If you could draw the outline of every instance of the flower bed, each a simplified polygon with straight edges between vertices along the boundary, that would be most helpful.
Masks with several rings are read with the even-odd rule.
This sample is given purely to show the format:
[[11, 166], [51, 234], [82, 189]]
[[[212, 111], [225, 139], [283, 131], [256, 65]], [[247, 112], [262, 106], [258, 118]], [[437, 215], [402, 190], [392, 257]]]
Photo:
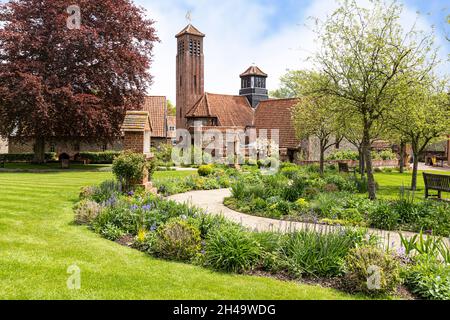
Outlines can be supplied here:
[[337, 225], [372, 227], [387, 230], [405, 230], [419, 232], [423, 230], [433, 234], [448, 237], [450, 233], [450, 204], [432, 201], [419, 201], [415, 200], [407, 194], [401, 194], [397, 200], [386, 200], [370, 201], [357, 192], [365, 190], [364, 181], [360, 181], [352, 175], [339, 174], [329, 169], [323, 178], [315, 171], [315, 167], [302, 167], [285, 164], [278, 175], [264, 176], [256, 172], [246, 176], [240, 176], [232, 185], [232, 197], [225, 199], [224, 204], [235, 210], [250, 214], [272, 218]]
[[[120, 183], [109, 181], [97, 186], [84, 188], [75, 207], [75, 221], [80, 224], [86, 224], [94, 231], [106, 238], [135, 248], [156, 257], [199, 265], [219, 271], [250, 274], [257, 273], [292, 279], [299, 279], [303, 277], [318, 279], [338, 279], [338, 288], [351, 292], [361, 292], [369, 295], [384, 296], [396, 293], [401, 282], [404, 278], [408, 286], [423, 298], [440, 299], [449, 299], [445, 289], [448, 280], [432, 280], [440, 276], [448, 274], [448, 265], [443, 264], [433, 248], [440, 248], [443, 256], [449, 257], [448, 248], [436, 241], [427, 245], [428, 251], [417, 245], [425, 241], [404, 240], [405, 248], [402, 252], [390, 252], [379, 247], [376, 237], [368, 237], [365, 229], [343, 227], [338, 230], [330, 230], [326, 227], [315, 230], [304, 230], [286, 234], [271, 232], [252, 232], [219, 216], [208, 215], [198, 208], [166, 200], [160, 197], [142, 192], [122, 194]], [[375, 263], [380, 269], [380, 285], [373, 287], [368, 285], [368, 268]], [[433, 288], [439, 288], [439, 294], [434, 294]], [[422, 261], [426, 256], [429, 262], [425, 265]]]
[[196, 190], [210, 190], [224, 188], [229, 188], [231, 185], [237, 178], [240, 174], [237, 170], [221, 165], [205, 165], [198, 168], [199, 175], [194, 175], [186, 177], [181, 177], [154, 179], [154, 184], [157, 189], [159, 194], [166, 196]]

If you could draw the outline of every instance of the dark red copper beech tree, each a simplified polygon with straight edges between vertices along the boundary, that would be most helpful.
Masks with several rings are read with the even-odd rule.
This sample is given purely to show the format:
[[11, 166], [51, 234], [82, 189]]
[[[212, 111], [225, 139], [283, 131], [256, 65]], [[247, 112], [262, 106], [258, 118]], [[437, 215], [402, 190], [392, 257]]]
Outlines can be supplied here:
[[118, 137], [126, 110], [135, 108], [143, 99], [146, 89], [151, 83], [152, 78], [149, 72], [154, 44], [158, 41], [152, 20], [146, 18], [144, 9], [138, 7], [130, 0], [77, 0], [74, 7], [72, 1], [58, 0], [12, 0], [0, 6], [0, 135], [7, 137], [13, 135], [19, 142], [34, 141], [35, 162], [44, 162], [45, 143], [55, 138], [68, 140], [106, 142]]

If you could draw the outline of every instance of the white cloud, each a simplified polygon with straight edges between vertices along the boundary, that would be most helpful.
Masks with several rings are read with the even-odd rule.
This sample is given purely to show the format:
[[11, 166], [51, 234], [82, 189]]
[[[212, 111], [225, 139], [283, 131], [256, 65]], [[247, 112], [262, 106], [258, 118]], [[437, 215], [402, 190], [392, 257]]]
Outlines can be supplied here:
[[[323, 18], [337, 7], [335, 0], [316, 0], [306, 7], [298, 6], [298, 12], [294, 13], [295, 19], [282, 23], [276, 32], [272, 32], [271, 22], [276, 11], [274, 5], [265, 5], [251, 1], [232, 0], [220, 1], [194, 0], [166, 0], [154, 1], [142, 0], [136, 2], [146, 7], [151, 18], [157, 21], [156, 28], [162, 42], [156, 46], [154, 60], [151, 72], [154, 76], [154, 83], [148, 93], [156, 95], [165, 95], [175, 103], [175, 73], [176, 43], [175, 36], [187, 23], [185, 17], [187, 10], [192, 10], [193, 24], [206, 35], [204, 46], [205, 60], [205, 91], [217, 93], [238, 94], [240, 83], [239, 74], [254, 62], [269, 75], [268, 86], [270, 90], [278, 88], [280, 76], [287, 70], [307, 67], [311, 64], [306, 59], [314, 50], [316, 46], [312, 32], [305, 25], [309, 16]], [[405, 13], [401, 23], [406, 27], [415, 20], [415, 8], [405, 7]], [[418, 27], [427, 29], [432, 24], [423, 16], [418, 23]]]

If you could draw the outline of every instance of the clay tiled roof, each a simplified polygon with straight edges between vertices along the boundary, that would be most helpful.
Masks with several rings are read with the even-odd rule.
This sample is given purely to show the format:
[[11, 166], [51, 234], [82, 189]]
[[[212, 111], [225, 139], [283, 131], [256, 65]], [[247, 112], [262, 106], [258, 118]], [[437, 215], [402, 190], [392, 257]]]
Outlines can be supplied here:
[[270, 129], [279, 129], [280, 148], [293, 148], [295, 149], [299, 147], [300, 141], [296, 136], [296, 134], [291, 116], [293, 107], [300, 102], [298, 99], [273, 99], [260, 102], [255, 112], [254, 125], [257, 130], [267, 129], [270, 138]]
[[185, 34], [189, 34], [202, 37], [205, 37], [205, 34], [202, 33], [196, 28], [191, 24], [188, 24], [185, 28], [176, 35], [176, 39], [177, 38]]
[[245, 127], [252, 124], [253, 116], [254, 112], [249, 103], [246, 97], [242, 96], [227, 95], [217, 94], [205, 93], [197, 103], [187, 112], [186, 117], [189, 118], [217, 118], [217, 126], [240, 127]]
[[147, 130], [151, 130], [151, 125], [149, 119], [149, 113], [145, 111], [127, 111], [124, 121], [121, 127], [122, 131], [132, 131], [141, 132]]
[[160, 96], [146, 96], [143, 104], [141, 108], [144, 111], [148, 111], [152, 127], [152, 137], [161, 138], [166, 138], [166, 119], [165, 121], [167, 109], [166, 97]]
[[251, 66], [243, 73], [239, 76], [242, 77], [254, 75], [259, 76], [265, 77], [269, 76], [256, 66]]

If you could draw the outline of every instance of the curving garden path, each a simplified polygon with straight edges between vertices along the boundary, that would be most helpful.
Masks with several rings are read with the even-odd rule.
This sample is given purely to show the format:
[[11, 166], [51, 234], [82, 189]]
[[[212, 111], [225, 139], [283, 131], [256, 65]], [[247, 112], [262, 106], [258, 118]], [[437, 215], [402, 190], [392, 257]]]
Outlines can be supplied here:
[[[173, 200], [179, 203], [186, 203], [194, 205], [203, 209], [210, 214], [222, 215], [231, 220], [240, 224], [249, 229], [257, 231], [271, 231], [290, 232], [305, 229], [313, 229], [327, 232], [342, 228], [338, 226], [328, 226], [309, 223], [286, 221], [254, 216], [238, 212], [226, 207], [223, 203], [224, 199], [231, 196], [230, 189], [219, 189], [215, 190], [193, 191], [168, 197], [168, 199]], [[384, 241], [385, 245], [391, 248], [396, 249], [401, 247], [401, 240], [398, 232], [394, 231], [391, 232], [374, 229], [369, 229], [369, 233], [378, 235]], [[409, 232], [402, 232], [403, 235], [409, 237], [415, 235], [415, 233]], [[447, 238], [448, 243], [450, 243]]]

